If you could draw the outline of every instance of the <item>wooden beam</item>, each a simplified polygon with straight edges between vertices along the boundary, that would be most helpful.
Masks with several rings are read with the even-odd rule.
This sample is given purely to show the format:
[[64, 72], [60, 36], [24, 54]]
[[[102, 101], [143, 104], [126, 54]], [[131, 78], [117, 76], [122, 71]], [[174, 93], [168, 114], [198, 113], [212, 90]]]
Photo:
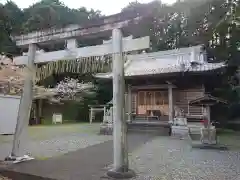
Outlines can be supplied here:
[[132, 90], [130, 85], [128, 85], [128, 93], [127, 97], [128, 107], [127, 106], [128, 110], [127, 113], [128, 111], [128, 119], [126, 120], [131, 121], [132, 121]]
[[[113, 53], [112, 44], [110, 43], [106, 43], [106, 44], [94, 46], [78, 48], [69, 50], [63, 50], [37, 54], [36, 55], [34, 63], [46, 63], [52, 61], [67, 60], [71, 60], [83, 57], [100, 56]], [[130, 39], [123, 41], [123, 52], [136, 51], [136, 50], [147, 49], [150, 47], [150, 40], [149, 36], [148, 36], [136, 39]], [[13, 58], [13, 62], [17, 65], [27, 64], [27, 56], [21, 56]]]
[[[136, 86], [135, 86], [130, 87], [134, 90], [149, 89], [168, 89], [169, 85], [167, 84], [162, 84], [158, 85], [150, 85]], [[172, 85], [171, 84], [172, 88], [176, 88], [176, 86]]]
[[169, 106], [169, 122], [172, 122], [173, 120], [173, 89], [171, 85], [168, 85], [168, 98], [169, 104], [168, 102]]

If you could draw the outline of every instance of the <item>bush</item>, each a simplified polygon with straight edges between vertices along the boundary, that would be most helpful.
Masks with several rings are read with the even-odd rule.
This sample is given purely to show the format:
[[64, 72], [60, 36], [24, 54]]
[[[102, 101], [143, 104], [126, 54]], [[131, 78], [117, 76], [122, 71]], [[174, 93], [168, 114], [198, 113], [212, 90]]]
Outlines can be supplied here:
[[233, 104], [229, 106], [229, 119], [235, 119], [239, 117], [240, 117], [240, 112], [239, 114], [240, 110], [240, 104], [238, 103], [233, 103]]

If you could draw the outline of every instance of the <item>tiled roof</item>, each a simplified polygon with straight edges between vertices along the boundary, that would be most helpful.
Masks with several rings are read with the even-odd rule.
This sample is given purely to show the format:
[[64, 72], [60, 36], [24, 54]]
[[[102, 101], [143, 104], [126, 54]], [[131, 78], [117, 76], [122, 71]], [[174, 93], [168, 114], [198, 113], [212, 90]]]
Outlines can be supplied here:
[[[221, 68], [225, 66], [225, 63], [209, 63], [204, 60], [204, 56], [201, 52], [201, 46], [196, 46], [194, 47], [177, 49], [175, 50], [163, 51], [151, 53], [135, 55], [129, 55], [128, 60], [125, 64], [125, 76], [132, 76], [151, 75], [171, 73], [182, 72], [198, 72], [209, 71]], [[102, 78], [112, 78], [112, 73], [97, 74], [97, 77]]]
[[209, 94], [205, 94], [205, 95], [199, 98], [193, 100], [189, 102], [189, 105], [194, 106], [200, 106], [207, 105], [205, 106], [213, 105], [218, 103], [227, 104], [227, 101], [224, 100], [217, 97], [215, 97]]

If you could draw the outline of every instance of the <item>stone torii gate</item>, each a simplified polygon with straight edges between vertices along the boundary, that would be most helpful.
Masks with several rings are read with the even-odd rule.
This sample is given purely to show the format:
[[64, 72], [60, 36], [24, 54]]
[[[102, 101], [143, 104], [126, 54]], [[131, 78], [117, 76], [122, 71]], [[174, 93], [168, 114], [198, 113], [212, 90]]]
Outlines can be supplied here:
[[[122, 55], [125, 52], [147, 49], [150, 45], [149, 37], [145, 37], [137, 39], [127, 39], [123, 41], [120, 28], [128, 25], [127, 21], [111, 24], [111, 26], [105, 24], [105, 31], [112, 31], [112, 41], [110, 41], [101, 45], [79, 48], [77, 46], [76, 36], [90, 34], [87, 30], [92, 28], [76, 30], [76, 26], [72, 28], [67, 28], [59, 30], [49, 31], [32, 33], [14, 38], [18, 46], [26, 48], [28, 45], [28, 56], [15, 57], [14, 60], [15, 64], [19, 65], [23, 64], [27, 65], [28, 73], [26, 74], [23, 92], [19, 109], [18, 120], [14, 137], [14, 142], [11, 157], [21, 157], [23, 154], [22, 147], [26, 137], [26, 132], [32, 101], [33, 74], [35, 74], [35, 64], [40, 63], [45, 63], [53, 61], [66, 60], [72, 60], [78, 58], [94, 56], [102, 56], [108, 54], [112, 54], [113, 64], [113, 118], [114, 124], [113, 128], [114, 146], [114, 166], [112, 170], [107, 173], [109, 176], [117, 178], [131, 177], [135, 174], [128, 169], [128, 158], [126, 136], [126, 123], [124, 117], [124, 88], [125, 84], [124, 79], [124, 63]], [[63, 50], [36, 54], [36, 48], [37, 44], [45, 44], [54, 41], [67, 41], [67, 48], [71, 50], [71, 54], [68, 50]], [[99, 25], [99, 33], [104, 31]], [[130, 21], [139, 20], [139, 18], [135, 18]], [[97, 33], [95, 26], [95, 30], [94, 33]]]

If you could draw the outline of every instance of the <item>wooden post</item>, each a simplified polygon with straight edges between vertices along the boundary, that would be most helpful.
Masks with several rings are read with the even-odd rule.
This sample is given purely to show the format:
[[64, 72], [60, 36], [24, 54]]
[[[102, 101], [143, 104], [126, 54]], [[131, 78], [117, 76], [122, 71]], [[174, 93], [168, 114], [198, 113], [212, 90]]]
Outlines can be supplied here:
[[41, 125], [42, 121], [41, 123], [42, 113], [42, 109], [43, 103], [43, 99], [39, 99], [39, 111], [38, 109], [39, 113], [39, 119], [40, 117], [39, 121]]
[[92, 124], [93, 114], [93, 108], [91, 106], [90, 110], [90, 114], [89, 119], [90, 124]]
[[173, 121], [173, 97], [172, 90], [172, 86], [170, 83], [168, 86], [168, 91], [169, 105], [169, 122]]
[[71, 50], [77, 48], [78, 47], [77, 40], [75, 39], [67, 39], [66, 41], [67, 47], [67, 49]]
[[114, 152], [113, 159], [113, 170], [108, 171], [107, 175], [113, 178], [123, 179], [124, 178], [132, 178], [135, 174], [131, 171], [129, 171], [128, 166], [128, 154], [127, 147], [126, 126], [126, 122], [124, 117], [125, 109], [125, 95], [124, 90], [125, 92], [124, 71], [124, 62], [122, 56], [122, 32], [118, 29], [114, 29], [112, 35], [113, 39], [112, 44], [113, 42], [113, 141], [114, 149], [113, 154]]
[[128, 85], [128, 121], [131, 121], [132, 119], [132, 96], [131, 87], [132, 86]]
[[27, 136], [29, 121], [30, 113], [32, 104], [33, 94], [33, 78], [35, 69], [34, 62], [35, 55], [36, 51], [36, 45], [34, 44], [30, 44], [29, 47], [28, 55], [27, 72], [25, 76], [23, 92], [21, 98], [20, 104], [19, 107], [17, 123], [15, 132], [13, 146], [11, 156], [14, 157], [20, 157], [24, 155], [24, 152], [25, 144]]
[[103, 122], [106, 122], [106, 106], [104, 106], [104, 113], [103, 118]]
[[210, 106], [206, 106], [206, 114], [208, 122], [208, 126], [209, 128], [211, 123], [210, 120], [211, 122], [210, 113]]

